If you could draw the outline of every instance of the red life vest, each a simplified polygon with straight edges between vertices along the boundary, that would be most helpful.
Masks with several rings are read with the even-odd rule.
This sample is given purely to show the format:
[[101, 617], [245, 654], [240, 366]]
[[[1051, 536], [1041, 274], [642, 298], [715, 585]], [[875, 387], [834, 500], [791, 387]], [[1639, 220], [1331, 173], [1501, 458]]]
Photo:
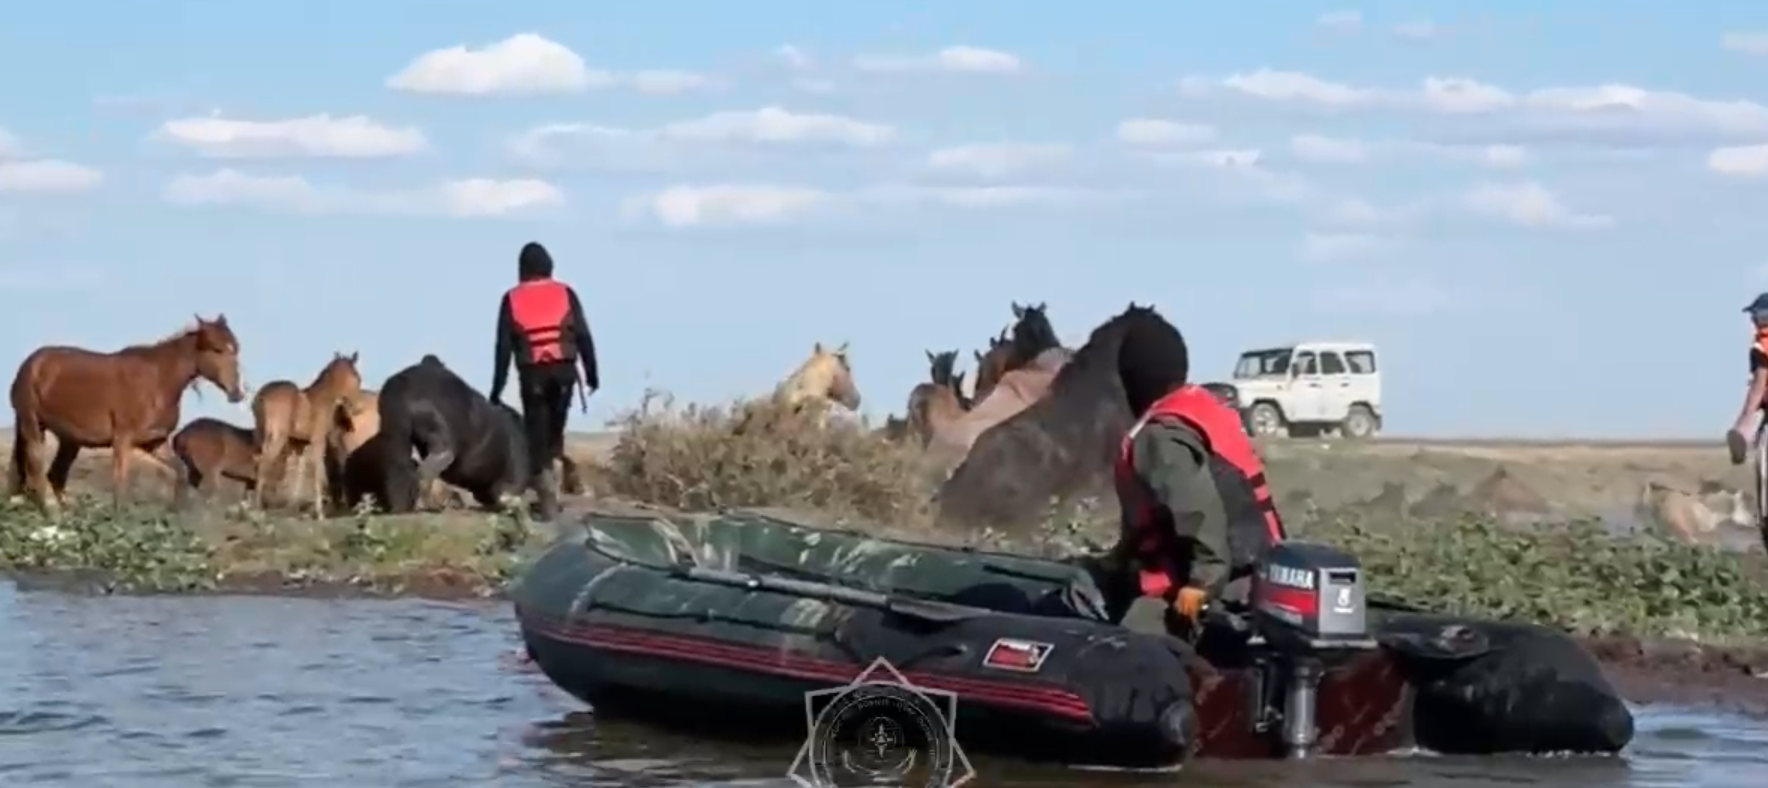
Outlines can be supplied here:
[[1234, 565], [1249, 565], [1263, 549], [1287, 537], [1264, 474], [1263, 464], [1242, 427], [1240, 416], [1206, 389], [1188, 384], [1155, 402], [1124, 437], [1115, 471], [1117, 492], [1129, 518], [1125, 524], [1139, 556], [1141, 591], [1146, 595], [1173, 599], [1185, 583], [1184, 546], [1177, 544], [1169, 513], [1157, 506], [1137, 476], [1133, 462], [1133, 439], [1148, 422], [1158, 418], [1177, 419], [1199, 433], [1211, 454], [1207, 464], [1226, 508], [1231, 554], [1223, 557]]
[[562, 361], [569, 357], [563, 340], [570, 309], [570, 291], [566, 285], [551, 279], [538, 279], [520, 283], [506, 293], [513, 321], [526, 338], [529, 352], [528, 363], [535, 364]]

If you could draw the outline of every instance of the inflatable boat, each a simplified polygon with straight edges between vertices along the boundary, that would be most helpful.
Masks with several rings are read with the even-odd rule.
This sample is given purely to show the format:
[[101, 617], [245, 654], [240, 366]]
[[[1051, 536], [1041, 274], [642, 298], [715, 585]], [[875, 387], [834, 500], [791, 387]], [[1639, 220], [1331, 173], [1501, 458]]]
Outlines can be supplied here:
[[1084, 566], [1021, 556], [873, 538], [864, 534], [816, 527], [774, 511], [737, 511], [714, 515], [632, 512], [595, 512], [525, 567], [511, 593], [527, 651], [544, 675], [602, 715], [636, 717], [712, 735], [806, 740], [857, 687], [872, 688], [874, 706], [923, 704], [933, 711], [901, 713], [869, 734], [912, 742], [949, 736], [965, 750], [1076, 764], [1158, 768], [1193, 758], [1294, 758], [1382, 754], [1417, 747], [1447, 754], [1615, 752], [1632, 738], [1633, 719], [1588, 652], [1559, 632], [1531, 625], [1451, 618], [1369, 601], [1355, 558], [1322, 545], [1288, 542], [1271, 551], [1257, 572], [1248, 609], [1212, 611], [1195, 644], [1118, 627], [1099, 580]]

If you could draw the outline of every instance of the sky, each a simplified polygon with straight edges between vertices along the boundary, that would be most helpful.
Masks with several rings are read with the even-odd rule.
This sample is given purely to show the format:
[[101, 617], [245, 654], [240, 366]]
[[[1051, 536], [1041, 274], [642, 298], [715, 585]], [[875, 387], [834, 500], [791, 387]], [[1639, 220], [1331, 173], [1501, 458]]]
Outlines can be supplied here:
[[[1225, 379], [1240, 351], [1311, 339], [1371, 340], [1381, 353], [1387, 432], [1439, 436], [1718, 437], [1741, 401], [1750, 328], [1740, 308], [1768, 285], [1768, 9], [1762, 3], [1525, 2], [1316, 4], [1066, 3], [549, 2], [98, 2], [67, 0], [12, 9], [0, 41], [0, 364], [13, 365], [45, 343], [113, 350], [224, 312], [241, 340], [247, 383], [310, 379], [335, 351], [359, 351], [369, 385], [434, 351], [480, 388], [489, 386], [495, 311], [523, 242], [542, 241], [585, 303], [601, 355], [603, 388], [572, 428], [596, 428], [654, 387], [702, 403], [767, 392], [819, 343], [847, 344], [868, 415], [900, 412], [932, 349], [971, 353], [1012, 321], [1011, 302], [1041, 302], [1069, 345], [1132, 302], [1156, 304], [1189, 338], [1196, 380]], [[250, 417], [212, 389], [185, 399], [184, 416]]]

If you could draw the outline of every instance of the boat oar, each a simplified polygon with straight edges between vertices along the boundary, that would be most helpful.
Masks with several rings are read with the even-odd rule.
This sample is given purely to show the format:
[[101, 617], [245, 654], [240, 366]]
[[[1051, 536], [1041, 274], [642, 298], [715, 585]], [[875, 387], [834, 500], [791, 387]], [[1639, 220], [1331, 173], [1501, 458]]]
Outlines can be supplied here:
[[759, 590], [882, 610], [934, 623], [952, 623], [987, 614], [992, 611], [936, 601], [891, 595], [822, 583], [699, 567], [677, 569], [677, 575], [691, 580], [753, 590]]

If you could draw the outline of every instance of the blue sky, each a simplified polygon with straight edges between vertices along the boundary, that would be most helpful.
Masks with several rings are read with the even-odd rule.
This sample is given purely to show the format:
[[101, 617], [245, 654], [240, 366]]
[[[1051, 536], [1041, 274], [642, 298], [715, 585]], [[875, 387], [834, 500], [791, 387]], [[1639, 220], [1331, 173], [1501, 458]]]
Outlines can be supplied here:
[[[108, 349], [165, 334], [197, 314], [227, 313], [242, 341], [248, 382], [309, 378], [334, 350], [359, 350], [371, 384], [430, 351], [487, 386], [495, 306], [523, 241], [544, 241], [585, 300], [602, 352], [604, 387], [592, 423], [636, 402], [647, 385], [700, 401], [766, 391], [817, 343], [849, 342], [868, 413], [896, 411], [925, 371], [924, 349], [976, 349], [1010, 320], [1010, 301], [1047, 301], [1058, 331], [1072, 343], [1132, 300], [1157, 303], [1189, 336], [1197, 378], [1225, 377], [1239, 350], [1308, 338], [1368, 338], [1384, 353], [1388, 427], [1393, 433], [1455, 435], [1708, 436], [1727, 427], [1741, 393], [1748, 328], [1738, 309], [1768, 284], [1768, 7], [1758, 3], [1489, 3], [1267, 4], [1256, 14], [1206, 4], [854, 3], [510, 2], [99, 3], [71, 0], [13, 10], [0, 40], [0, 357], [9, 366], [45, 342]], [[212, 390], [185, 411], [246, 419]]]

